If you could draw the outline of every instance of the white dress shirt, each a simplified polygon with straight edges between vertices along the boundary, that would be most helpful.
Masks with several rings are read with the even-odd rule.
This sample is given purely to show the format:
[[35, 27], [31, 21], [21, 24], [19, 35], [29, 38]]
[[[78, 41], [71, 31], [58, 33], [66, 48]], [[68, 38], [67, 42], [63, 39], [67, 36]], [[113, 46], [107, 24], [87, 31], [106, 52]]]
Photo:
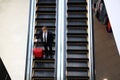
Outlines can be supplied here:
[[44, 35], [46, 38], [46, 43], [47, 41], [47, 31], [45, 34], [43, 31], [43, 42], [45, 42], [45, 40]]

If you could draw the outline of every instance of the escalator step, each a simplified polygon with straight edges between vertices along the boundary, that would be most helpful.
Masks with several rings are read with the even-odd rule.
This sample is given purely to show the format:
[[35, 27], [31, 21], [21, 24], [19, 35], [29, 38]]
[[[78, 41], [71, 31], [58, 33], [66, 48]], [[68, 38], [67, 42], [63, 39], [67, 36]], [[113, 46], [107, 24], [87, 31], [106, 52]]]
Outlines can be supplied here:
[[42, 19], [51, 20], [49, 19], [53, 20], [54, 19], [55, 21], [55, 16], [56, 18], [55, 14], [37, 14], [36, 20], [44, 20]]
[[55, 13], [56, 12], [56, 8], [54, 7], [38, 7], [36, 11], [36, 13], [40, 13], [38, 12], [42, 13], [40, 12], [44, 13], [47, 12], [48, 13], [52, 13], [50, 12]]
[[56, 2], [56, 0], [38, 0], [38, 4], [39, 2], [43, 3], [41, 2], [45, 3], [43, 2], [48, 3]]
[[68, 26], [75, 26], [73, 27], [78, 26], [86, 26], [87, 25], [86, 21], [68, 21]]
[[45, 19], [43, 20], [38, 20], [35, 22], [40, 23], [54, 23], [54, 25], [56, 20], [49, 20]]
[[[55, 28], [48, 28], [49, 31], [55, 32]], [[38, 31], [36, 30], [41, 31], [42, 27], [40, 28], [36, 28], [35, 27], [36, 31]]]
[[86, 3], [86, 0], [68, 0], [68, 3], [74, 3], [72, 4], [79, 3]]
[[72, 33], [70, 34], [74, 33], [72, 34], [76, 33], [80, 33], [78, 34], [83, 33], [87, 33], [87, 30], [86, 29], [76, 28], [77, 29], [73, 28], [68, 28], [68, 33]]
[[67, 33], [67, 35], [77, 35], [75, 36], [80, 35], [88, 36], [87, 35], [89, 34], [87, 33], [79, 33], [81, 32], [77, 33], [78, 32], [74, 33]]
[[80, 50], [76, 49], [78, 50], [71, 49], [73, 50], [70, 49], [67, 49], [67, 51], [71, 51], [78, 52], [88, 52], [88, 49], [87, 49], [83, 50], [85, 49]]
[[77, 17], [82, 18], [87, 18], [87, 17], [86, 13], [80, 13], [82, 14], [75, 12], [77, 13], [68, 13], [68, 17], [71, 18], [79, 18]]
[[80, 35], [84, 35], [85, 36], [89, 34], [87, 33], [82, 33], [78, 32], [80, 33], [77, 32], [75, 33], [67, 33], [67, 35], [77, 35], [75, 36]]
[[38, 25], [36, 23], [35, 28], [42, 28], [43, 26], [47, 26], [47, 28], [55, 28], [57, 26], [53, 25], [48, 25], [44, 24]]
[[74, 61], [79, 62], [77, 61], [86, 62], [90, 60], [87, 58], [80, 58], [82, 59], [78, 58], [80, 59], [76, 58], [67, 58], [67, 61]]
[[44, 26], [47, 26], [49, 28], [55, 28], [55, 20], [39, 20], [37, 21], [36, 22], [36, 26], [34, 27], [39, 28], [40, 28]]
[[71, 50], [67, 50], [67, 53], [70, 54], [86, 54], [87, 56], [88, 51], [77, 51]]
[[82, 14], [84, 13], [69, 13], [68, 16], [68, 20], [71, 19], [86, 19], [87, 21], [87, 17], [86, 13]]
[[44, 4], [51, 4], [49, 5], [54, 4], [56, 4], [56, 0], [38, 0], [38, 4], [37, 2], [38, 5], [41, 4], [39, 5]]
[[75, 71], [84, 72], [82, 71], [86, 72], [90, 69], [87, 67], [67, 67], [67, 70], [70, 71]]
[[41, 70], [36, 69], [32, 70], [34, 71], [34, 75], [32, 76], [37, 77], [44, 77], [45, 78], [50, 77], [54, 77], [54, 70], [49, 69], [51, 70], [48, 70], [44, 69], [46, 70], [41, 69]]
[[89, 44], [83, 43], [75, 43], [77, 44], [73, 43], [69, 43], [66, 45], [71, 46], [87, 46]]
[[84, 25], [80, 24], [79, 25], [77, 24], [78, 25], [69, 24], [68, 23], [67, 27], [88, 27], [88, 25], [86, 24], [82, 24]]
[[35, 68], [38, 69], [47, 68], [51, 69], [55, 67], [54, 64], [54, 62], [34, 62], [34, 70]]
[[77, 44], [73, 43], [69, 43], [66, 45], [68, 45], [67, 49], [70, 50], [87, 50], [88, 48], [87, 49], [87, 44], [83, 43], [75, 43]]
[[73, 70], [67, 72], [67, 76], [76, 77], [88, 77], [88, 72], [86, 71], [82, 71], [84, 70], [78, 71], [79, 70], [75, 71], [71, 71]]
[[43, 78], [41, 77], [32, 77], [32, 80], [54, 80], [54, 77]]
[[67, 67], [71, 67], [76, 68], [77, 67], [78, 68], [83, 67], [81, 68], [85, 67], [83, 68], [88, 68], [88, 63], [87, 62], [77, 61], [79, 62], [73, 61], [67, 61], [68, 63], [67, 62]]
[[73, 76], [69, 76], [68, 75], [67, 80], [89, 80], [89, 77], [88, 76], [84, 77], [80, 76], [75, 77]]
[[87, 34], [87, 31], [86, 30], [82, 30], [81, 28], [81, 30], [77, 29], [79, 30], [73, 29], [69, 30], [71, 29], [69, 29], [67, 34]]
[[68, 16], [67, 18], [68, 20], [73, 19], [82, 19], [87, 20], [87, 17], [83, 16], [79, 16], [75, 15], [77, 16]]
[[84, 43], [88, 43], [87, 38], [85, 37], [73, 36], [69, 36], [68, 34], [67, 43], [78, 43], [83, 42]]
[[[87, 5], [87, 2], [71, 2], [73, 1], [66, 3], [69, 5], [75, 5], [73, 4], [80, 5]], [[79, 1], [80, 1], [81, 0], [79, 0]]]
[[79, 33], [81, 32], [77, 33], [78, 32], [74, 33], [67, 33], [67, 35], [77, 35], [75, 36], [80, 35], [88, 36], [87, 35], [89, 34], [87, 33]]
[[54, 59], [33, 59], [34, 62], [54, 62], [56, 60]]
[[79, 43], [83, 43], [87, 44], [88, 42], [89, 41], [77, 40], [68, 40], [67, 43], [75, 43], [75, 44]]
[[[87, 30], [87, 27], [69, 27], [66, 29], [71, 30]], [[71, 21], [73, 20], [71, 20], [67, 20], [73, 22], [78, 21], [76, 20]], [[85, 23], [86, 23], [86, 21], [82, 22]], [[80, 22], [79, 20], [78, 22]]]
[[68, 53], [67, 58], [74, 58], [78, 59], [82, 58], [86, 58], [89, 57], [85, 54], [69, 54]]
[[76, 6], [72, 5], [70, 6], [68, 6], [68, 8], [67, 12], [87, 12], [86, 6], [78, 6], [80, 5]]
[[42, 23], [37, 23], [36, 27], [37, 26], [43, 26], [52, 27], [53, 26], [54, 28], [55, 24], [50, 22], [48, 22], [50, 23], [46, 22], [47, 23], [43, 22], [44, 23], [40, 22]]

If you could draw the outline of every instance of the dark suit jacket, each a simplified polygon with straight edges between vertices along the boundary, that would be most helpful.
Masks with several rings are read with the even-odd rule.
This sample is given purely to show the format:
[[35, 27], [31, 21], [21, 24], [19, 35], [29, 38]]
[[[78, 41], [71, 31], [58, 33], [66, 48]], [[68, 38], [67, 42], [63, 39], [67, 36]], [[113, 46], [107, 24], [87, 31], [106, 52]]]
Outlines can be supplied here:
[[[48, 31], [47, 34], [47, 41], [48, 45], [49, 43], [53, 43], [54, 38], [53, 33]], [[38, 38], [40, 38], [42, 43], [43, 43], [43, 32], [42, 31], [38, 34]]]

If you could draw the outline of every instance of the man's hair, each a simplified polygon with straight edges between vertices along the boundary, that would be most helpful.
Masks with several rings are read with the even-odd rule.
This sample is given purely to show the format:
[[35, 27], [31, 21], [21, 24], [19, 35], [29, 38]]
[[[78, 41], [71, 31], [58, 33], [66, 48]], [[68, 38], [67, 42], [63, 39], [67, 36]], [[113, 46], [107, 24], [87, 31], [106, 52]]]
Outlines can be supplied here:
[[47, 28], [48, 27], [44, 26], [41, 28], [47, 30]]

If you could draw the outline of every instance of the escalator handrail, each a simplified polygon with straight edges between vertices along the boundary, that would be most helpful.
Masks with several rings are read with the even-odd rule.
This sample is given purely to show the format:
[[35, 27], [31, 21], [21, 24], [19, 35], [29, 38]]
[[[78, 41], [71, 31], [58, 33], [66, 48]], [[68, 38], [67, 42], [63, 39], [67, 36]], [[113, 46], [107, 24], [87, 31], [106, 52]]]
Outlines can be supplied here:
[[58, 0], [58, 22], [57, 26], [58, 24], [57, 31], [58, 31], [57, 38], [57, 43], [58, 41], [57, 45], [58, 43], [57, 48], [57, 59], [56, 57], [57, 61], [57, 65], [56, 63], [57, 67], [56, 66], [57, 70], [57, 79], [55, 80], [65, 80], [66, 76], [65, 78], [66, 73], [65, 70], [66, 65], [65, 67], [66, 62], [65, 59], [66, 61], [65, 57], [66, 58], [65, 54], [66, 48], [66, 44], [65, 46], [66, 42], [66, 35], [65, 37], [66, 33], [66, 28], [65, 30], [66, 26], [66, 22], [63, 21], [67, 21], [64, 19], [66, 19], [66, 15], [65, 11], [66, 13], [64, 6], [66, 6], [66, 5], [65, 1], [67, 0]]
[[63, 45], [64, 43], [63, 50], [64, 48], [63, 55], [63, 71], [65, 71], [61, 74], [63, 74], [63, 80], [66, 80], [66, 66], [67, 58], [66, 60], [67, 56], [66, 58], [67, 54], [66, 56], [67, 50], [66, 46], [67, 44], [67, 39], [66, 41], [67, 33], [66, 35], [67, 27], [67, 14], [66, 16], [67, 8], [67, 1], [69, 0], [64, 0], [64, 27], [63, 25], [64, 29], [64, 32], [63, 37], [64, 35], [64, 40], [62, 41], [64, 41]]
[[[60, 26], [61, 20], [60, 19], [61, 13], [60, 15], [61, 10], [60, 12], [60, 6], [59, 5], [62, 3], [60, 1], [62, 0], [58, 0], [58, 5], [57, 4], [58, 10], [58, 16], [57, 14], [58, 17], [57, 30], [56, 32], [58, 33], [57, 36], [57, 49], [56, 53], [57, 51], [56, 62], [57, 63], [56, 66], [57, 72], [56, 76], [56, 80], [61, 80], [61, 58], [60, 60], [61, 56], [61, 37], [60, 30], [61, 30]], [[61, 33], [62, 33], [62, 32], [61, 31]]]
[[90, 74], [89, 77], [90, 75], [90, 80], [95, 80], [95, 70], [94, 57], [94, 35], [93, 22], [93, 18], [92, 14], [93, 16], [92, 11], [92, 0], [89, 0], [88, 3], [88, 33], [89, 47], [89, 60], [90, 58], [89, 62], [90, 60], [89, 64], [90, 70]]
[[25, 74], [25, 80], [31, 80], [32, 76], [32, 65], [33, 55], [31, 54], [33, 54], [34, 40], [34, 32], [35, 18], [35, 14], [36, 4], [36, 0], [30, 0], [29, 14], [29, 18], [28, 27], [28, 31], [27, 44], [26, 58]]
[[56, 31], [55, 29], [56, 33], [56, 37], [55, 41], [56, 39], [55, 48], [55, 59], [56, 57], [55, 64], [55, 68], [56, 66], [55, 71], [55, 80], [57, 80], [57, 75], [59, 75], [58, 70], [58, 65], [57, 64], [59, 63], [58, 58], [59, 57], [58, 54], [58, 8], [59, 0], [56, 0]]

